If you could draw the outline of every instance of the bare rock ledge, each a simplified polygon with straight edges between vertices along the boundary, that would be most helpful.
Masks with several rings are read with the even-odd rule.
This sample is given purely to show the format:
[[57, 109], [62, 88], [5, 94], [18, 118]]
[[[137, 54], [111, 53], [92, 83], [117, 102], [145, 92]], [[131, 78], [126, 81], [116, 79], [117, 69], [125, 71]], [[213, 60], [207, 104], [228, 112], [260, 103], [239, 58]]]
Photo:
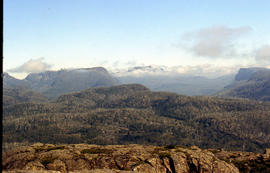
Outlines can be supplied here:
[[[126, 173], [130, 172], [147, 173], [187, 173], [191, 172], [206, 173], [238, 173], [239, 169], [235, 166], [237, 162], [234, 162], [231, 158], [236, 159], [241, 157], [246, 154], [239, 155], [239, 153], [232, 153], [221, 150], [202, 150], [195, 146], [188, 148], [173, 146], [162, 147], [154, 146], [132, 145], [111, 145], [103, 146], [83, 144], [57, 145], [37, 143], [33, 145], [25, 147], [21, 147], [2, 153], [2, 164], [3, 172], [15, 173], [54, 173], [59, 172], [63, 173], [68, 172], [81, 173]], [[266, 160], [266, 170], [268, 169], [267, 164], [269, 160], [269, 152], [259, 155], [249, 155], [255, 160], [259, 157]]]

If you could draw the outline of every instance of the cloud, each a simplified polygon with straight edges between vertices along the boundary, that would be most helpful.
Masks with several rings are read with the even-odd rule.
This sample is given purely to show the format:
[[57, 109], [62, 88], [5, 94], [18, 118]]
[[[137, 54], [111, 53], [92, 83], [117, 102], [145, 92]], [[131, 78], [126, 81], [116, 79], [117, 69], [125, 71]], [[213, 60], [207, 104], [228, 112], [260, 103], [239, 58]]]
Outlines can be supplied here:
[[44, 62], [43, 63], [44, 58], [40, 58], [38, 59], [31, 59], [22, 65], [18, 67], [11, 69], [8, 70], [8, 72], [17, 73], [37, 73], [45, 71], [50, 69], [51, 67], [52, 66], [48, 64]]
[[239, 69], [239, 65], [229, 66], [225, 66], [209, 64], [200, 64], [202, 65], [197, 65], [189, 66], [191, 65], [185, 66], [178, 66], [170, 67], [169, 69], [172, 75], [186, 75], [197, 76], [201, 76], [210, 78], [214, 78], [226, 75], [234, 74], [237, 73], [238, 69]]
[[115, 70], [112, 69], [111, 71], [113, 75], [118, 77], [131, 76], [137, 77], [148, 76], [163, 76], [174, 77], [183, 75], [200, 76], [208, 77], [212, 78], [219, 77], [225, 75], [233, 74], [237, 73], [237, 72], [240, 67], [240, 65], [230, 66], [220, 66], [208, 64], [201, 64], [203, 65], [185, 66], [181, 66], [183, 65], [168, 67], [170, 66], [164, 66], [154, 65], [142, 66], [130, 67], [126, 69], [119, 69]]
[[230, 28], [226, 26], [212, 26], [214, 27], [203, 28], [198, 31], [190, 33], [184, 34], [183, 38], [186, 42], [186, 47], [191, 51], [197, 55], [205, 57], [216, 58], [218, 58], [222, 56], [227, 56], [235, 54], [234, 45], [234, 41], [239, 37], [246, 33], [250, 32], [252, 30], [250, 27], [244, 26], [246, 27]]
[[255, 52], [255, 59], [258, 64], [264, 65], [268, 66], [266, 65], [270, 65], [270, 45], [264, 45]]

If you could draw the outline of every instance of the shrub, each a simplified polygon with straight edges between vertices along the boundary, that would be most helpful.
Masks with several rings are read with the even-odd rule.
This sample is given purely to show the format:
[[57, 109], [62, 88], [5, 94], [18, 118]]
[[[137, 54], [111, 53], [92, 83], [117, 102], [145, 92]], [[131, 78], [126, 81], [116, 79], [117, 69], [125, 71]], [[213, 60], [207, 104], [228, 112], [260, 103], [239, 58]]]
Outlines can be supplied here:
[[40, 164], [43, 164], [46, 168], [47, 164], [55, 162], [53, 161], [55, 160], [50, 157], [45, 157], [43, 158], [42, 158], [40, 162], [42, 163]]
[[111, 154], [112, 152], [112, 150], [99, 148], [91, 148], [89, 149], [85, 149], [81, 151], [81, 153], [86, 154]]
[[162, 160], [163, 159], [167, 157], [167, 158], [171, 158], [171, 157], [170, 153], [164, 152], [162, 152], [158, 154], [160, 159]]
[[175, 149], [177, 147], [174, 145], [168, 145], [163, 148], [167, 149]]
[[61, 150], [65, 148], [65, 146], [57, 146], [53, 147], [50, 147], [45, 150], [49, 151], [54, 150], [59, 150], [57, 149]]

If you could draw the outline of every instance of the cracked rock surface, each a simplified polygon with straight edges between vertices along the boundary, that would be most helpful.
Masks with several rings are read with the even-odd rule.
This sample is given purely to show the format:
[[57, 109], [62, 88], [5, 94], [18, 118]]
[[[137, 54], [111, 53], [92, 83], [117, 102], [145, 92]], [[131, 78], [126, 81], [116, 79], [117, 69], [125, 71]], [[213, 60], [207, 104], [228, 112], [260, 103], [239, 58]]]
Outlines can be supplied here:
[[3, 172], [25, 172], [29, 173], [36, 172], [52, 172], [59, 172], [63, 173], [67, 172], [104, 173], [126, 173], [130, 172], [159, 173], [190, 173], [188, 172], [201, 173], [238, 173], [239, 171], [237, 167], [232, 163], [222, 160], [222, 156], [217, 157], [213, 151], [206, 150], [202, 150], [196, 147], [185, 148], [176, 146], [170, 147], [147, 146], [139, 145], [108, 145], [104, 146], [83, 144], [57, 145], [37, 143], [30, 146], [18, 148], [2, 153], [2, 164]]

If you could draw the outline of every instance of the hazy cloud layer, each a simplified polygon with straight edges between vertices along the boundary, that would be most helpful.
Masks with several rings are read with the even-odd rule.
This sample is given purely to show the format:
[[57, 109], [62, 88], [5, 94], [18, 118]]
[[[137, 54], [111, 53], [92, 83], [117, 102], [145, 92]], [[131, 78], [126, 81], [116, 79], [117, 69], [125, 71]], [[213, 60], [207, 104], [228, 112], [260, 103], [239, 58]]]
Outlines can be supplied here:
[[172, 76], [186, 75], [197, 76], [201, 76], [213, 78], [225, 75], [233, 74], [237, 73], [237, 72], [241, 66], [240, 65], [232, 66], [219, 66], [208, 64], [202, 64], [204, 65], [186, 66], [175, 66], [171, 67], [165, 66], [159, 66], [155, 65], [130, 67], [126, 69], [112, 69], [110, 70], [114, 76], [121, 77], [128, 76], [132, 76], [137, 77], [157, 75], [162, 76]]
[[11, 69], [8, 70], [8, 72], [19, 73], [37, 73], [45, 71], [50, 69], [51, 67], [52, 66], [46, 63], [42, 61], [44, 61], [44, 58], [40, 58], [38, 59], [31, 59], [22, 65], [18, 67]]
[[251, 31], [252, 29], [249, 27], [244, 27], [232, 28], [225, 26], [214, 26], [212, 27], [200, 29], [199, 31], [185, 34], [182, 38], [187, 41], [185, 46], [191, 51], [197, 55], [207, 57], [214, 58], [218, 58], [222, 56], [231, 55], [235, 54], [234, 43], [234, 41], [242, 35]]
[[257, 63], [265, 66], [270, 65], [270, 45], [265, 45], [263, 46], [257, 50], [255, 55], [255, 59]]

